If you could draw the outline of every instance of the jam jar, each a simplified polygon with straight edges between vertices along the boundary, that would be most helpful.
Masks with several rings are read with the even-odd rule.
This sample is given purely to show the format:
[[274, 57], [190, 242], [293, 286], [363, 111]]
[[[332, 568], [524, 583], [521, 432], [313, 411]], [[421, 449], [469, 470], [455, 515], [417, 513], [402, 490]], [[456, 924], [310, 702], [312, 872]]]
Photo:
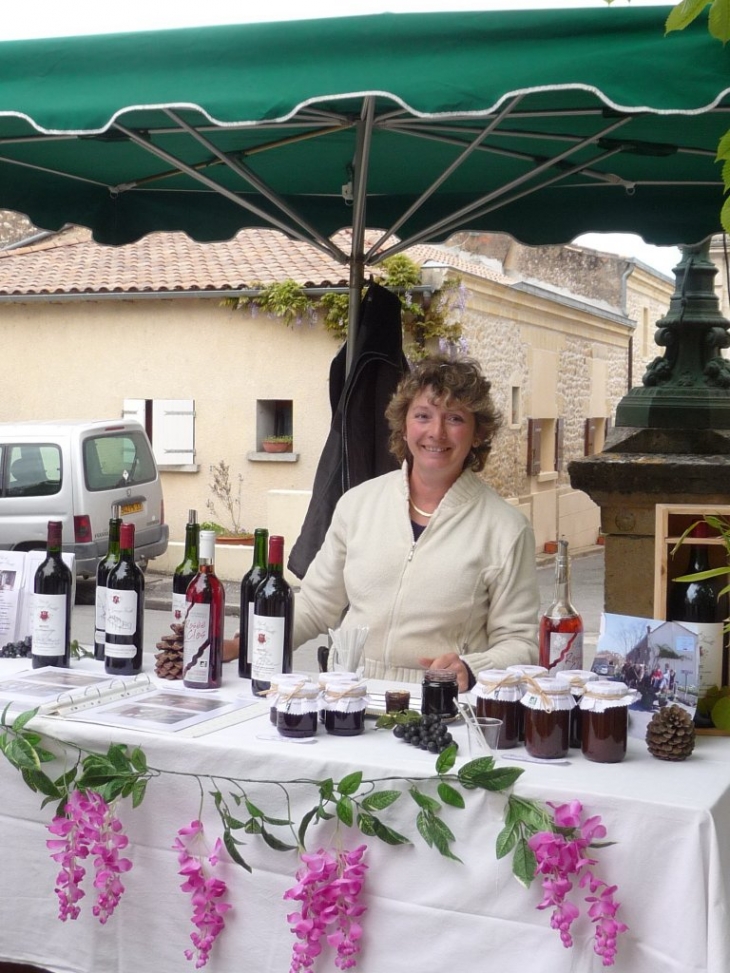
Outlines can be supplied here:
[[339, 736], [350, 736], [362, 733], [365, 728], [365, 716], [368, 703], [367, 686], [363, 683], [342, 682], [329, 682], [323, 693], [324, 726], [327, 732]]
[[329, 671], [320, 674], [318, 680], [319, 687], [321, 692], [320, 699], [319, 717], [320, 723], [324, 723], [324, 712], [323, 695], [329, 685], [335, 685], [343, 683], [352, 684], [360, 682], [360, 678], [355, 672], [337, 671]]
[[627, 747], [628, 725], [628, 707], [639, 698], [639, 694], [622, 683], [609, 680], [597, 680], [587, 685], [580, 703], [582, 714], [582, 753], [589, 760], [604, 763], [616, 763], [624, 759]]
[[456, 702], [458, 695], [457, 674], [451, 670], [441, 669], [430, 669], [425, 672], [422, 683], [422, 690], [421, 709], [422, 715], [436, 715], [442, 718], [454, 718], [458, 713]]
[[281, 735], [287, 737], [306, 737], [315, 735], [318, 727], [319, 691], [318, 685], [313, 682], [282, 685], [280, 681], [278, 688], [276, 706], [276, 726]]
[[476, 698], [476, 717], [492, 717], [503, 721], [497, 746], [500, 750], [513, 748], [518, 745], [519, 739], [520, 718], [522, 711], [520, 701], [523, 694], [520, 685], [520, 673], [494, 669], [481, 671], [477, 677], [477, 682], [473, 691]]
[[271, 682], [271, 686], [265, 695], [271, 701], [270, 714], [270, 721], [276, 727], [277, 721], [276, 705], [279, 686], [286, 688], [292, 685], [303, 684], [309, 681], [309, 676], [304, 673], [286, 673], [276, 676]]
[[554, 759], [566, 757], [569, 749], [569, 735], [570, 711], [574, 708], [575, 703], [568, 684], [553, 678], [540, 677], [530, 680], [528, 689], [521, 701], [524, 708], [525, 749], [531, 756], [546, 759]]
[[[546, 667], [537, 665], [523, 664], [517, 664], [506, 667], [507, 672], [520, 674], [521, 680], [521, 696], [527, 691], [527, 686], [526, 679], [539, 677], [548, 676], [548, 671]], [[520, 742], [524, 742], [524, 709], [520, 707], [518, 715], [518, 737]]]
[[582, 712], [579, 705], [587, 682], [597, 681], [598, 677], [596, 673], [586, 670], [565, 670], [557, 671], [554, 677], [568, 683], [576, 704], [570, 715], [570, 748], [580, 749], [582, 734]]

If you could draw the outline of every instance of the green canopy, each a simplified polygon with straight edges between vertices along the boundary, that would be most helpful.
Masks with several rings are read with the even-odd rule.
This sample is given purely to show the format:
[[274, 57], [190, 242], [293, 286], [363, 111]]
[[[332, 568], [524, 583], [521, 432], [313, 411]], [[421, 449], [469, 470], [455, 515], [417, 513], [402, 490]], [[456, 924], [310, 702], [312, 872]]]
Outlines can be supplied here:
[[384, 15], [0, 43], [0, 207], [25, 212], [37, 226], [53, 230], [68, 222], [89, 226], [99, 242], [121, 245], [154, 230], [183, 230], [200, 241], [229, 238], [242, 227], [271, 225], [330, 252], [345, 263], [353, 258], [328, 239], [338, 229], [353, 226], [355, 258], [364, 225], [381, 228], [399, 238], [380, 244], [383, 254], [420, 239], [440, 241], [459, 228], [505, 231], [528, 244], [565, 243], [583, 231], [632, 231], [657, 244], [693, 243], [718, 230], [723, 191], [715, 151], [719, 137], [730, 125], [730, 52], [708, 36], [703, 24], [665, 38], [662, 26], [669, 8], [611, 8], [599, 9]]

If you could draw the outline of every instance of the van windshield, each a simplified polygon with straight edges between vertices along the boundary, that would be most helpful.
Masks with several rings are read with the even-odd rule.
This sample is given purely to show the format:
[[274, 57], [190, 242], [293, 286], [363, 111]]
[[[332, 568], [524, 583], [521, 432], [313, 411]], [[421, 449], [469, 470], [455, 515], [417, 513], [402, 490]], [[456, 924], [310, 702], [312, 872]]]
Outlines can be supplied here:
[[145, 483], [154, 480], [156, 476], [156, 469], [153, 457], [144, 433], [133, 431], [120, 432], [85, 438], [83, 446], [85, 478], [88, 491], [100, 491]]

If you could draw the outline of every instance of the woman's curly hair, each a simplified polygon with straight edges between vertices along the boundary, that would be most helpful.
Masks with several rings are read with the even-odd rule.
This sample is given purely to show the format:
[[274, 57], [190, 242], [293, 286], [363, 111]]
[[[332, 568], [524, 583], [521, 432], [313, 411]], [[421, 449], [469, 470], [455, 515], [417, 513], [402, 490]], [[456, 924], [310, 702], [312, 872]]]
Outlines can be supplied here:
[[466, 357], [453, 358], [443, 355], [435, 355], [418, 362], [409, 374], [402, 379], [386, 409], [385, 415], [391, 430], [389, 442], [390, 451], [401, 464], [405, 458], [411, 463], [412, 457], [404, 439], [407, 413], [413, 400], [426, 389], [430, 390], [435, 401], [449, 406], [455, 404], [473, 414], [475, 418], [475, 438], [479, 443], [471, 449], [464, 462], [464, 469], [469, 468], [476, 472], [483, 470], [492, 447], [492, 439], [502, 423], [502, 417], [491, 397], [491, 383], [485, 378], [477, 361]]

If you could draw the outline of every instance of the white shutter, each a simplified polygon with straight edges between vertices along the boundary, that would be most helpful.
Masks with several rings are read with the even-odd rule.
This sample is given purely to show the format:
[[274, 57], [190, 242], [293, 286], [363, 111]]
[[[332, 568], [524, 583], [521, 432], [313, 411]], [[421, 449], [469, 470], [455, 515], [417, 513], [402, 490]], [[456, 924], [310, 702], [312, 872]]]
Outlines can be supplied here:
[[125, 420], [135, 420], [139, 422], [144, 429], [146, 426], [146, 399], [131, 398], [129, 399], [124, 399], [123, 403], [122, 418]]
[[194, 440], [194, 400], [158, 399], [153, 401], [152, 418], [152, 442], [154, 455], [159, 466], [182, 465], [193, 464], [195, 459]]

